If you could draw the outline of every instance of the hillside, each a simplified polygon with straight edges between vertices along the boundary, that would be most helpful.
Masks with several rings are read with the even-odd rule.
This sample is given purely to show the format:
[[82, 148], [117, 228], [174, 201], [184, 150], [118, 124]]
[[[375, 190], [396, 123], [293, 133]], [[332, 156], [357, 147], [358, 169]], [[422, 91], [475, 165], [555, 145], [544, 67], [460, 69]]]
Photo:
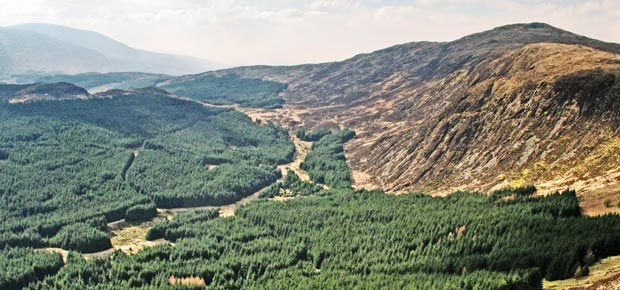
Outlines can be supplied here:
[[0, 28], [0, 78], [8, 78], [13, 75], [28, 74], [72, 74], [90, 72], [141, 72], [171, 74], [176, 75], [200, 72], [206, 70], [207, 66], [205, 60], [183, 56], [171, 55], [146, 51], [132, 48], [115, 40], [95, 32], [48, 24], [25, 24]]
[[167, 80], [156, 85], [157, 87], [179, 96], [206, 102], [206, 103], [220, 105], [228, 105], [237, 104], [245, 107], [279, 108], [285, 102], [279, 95], [287, 86], [277, 82], [267, 81], [259, 79], [243, 78], [233, 74], [226, 75], [218, 76], [207, 75], [201, 76], [185, 76]]
[[153, 91], [118, 92], [105, 98], [76, 99], [60, 101], [40, 100], [36, 102], [12, 103], [0, 101], [0, 216], [4, 222], [0, 228], [0, 248], [7, 246], [24, 246], [37, 247], [49, 245], [86, 252], [96, 252], [109, 248], [109, 239], [105, 233], [101, 234], [102, 224], [127, 218], [132, 207], [151, 209], [213, 205], [229, 204], [241, 199], [274, 182], [281, 172], [275, 166], [292, 161], [294, 147], [286, 132], [270, 124], [261, 125], [254, 123], [246, 116], [234, 110], [208, 107], [194, 102], [181, 100]]
[[443, 195], [455, 189], [487, 190], [500, 187], [536, 184], [544, 192], [569, 187], [577, 188], [582, 193], [612, 187], [619, 180], [618, 165], [619, 142], [618, 109], [620, 105], [620, 45], [593, 40], [541, 23], [508, 25], [446, 43], [422, 42], [404, 44], [334, 63], [285, 67], [245, 67], [206, 73], [210, 75], [236, 74], [248, 78], [259, 78], [289, 85], [282, 95], [287, 101], [284, 110], [257, 113], [263, 118], [278, 120], [287, 126], [323, 127], [351, 127], [359, 134], [347, 147], [347, 154], [358, 186], [379, 187], [394, 192], [413, 190]]
[[58, 83], [38, 83], [22, 85], [0, 84], [0, 100], [5, 100], [11, 103], [15, 103], [35, 101], [48, 100], [82, 99], [92, 96], [84, 89], [67, 82], [60, 82]]
[[96, 51], [72, 45], [44, 35], [34, 32], [4, 28], [0, 28], [0, 76], [4, 78], [8, 77], [14, 74], [19, 74], [35, 72], [76, 73], [89, 68], [108, 71], [113, 69], [104, 55]]
[[171, 78], [171, 76], [159, 74], [155, 74], [132, 72], [115, 72], [111, 73], [86, 73], [70, 75], [63, 74], [57, 75], [23, 75], [16, 78], [15, 82], [19, 84], [26, 84], [42, 82], [43, 83], [49, 83], [66, 82], [71, 83], [86, 89], [92, 93], [97, 93], [104, 92], [108, 90], [119, 89], [126, 90], [143, 88], [152, 86], [167, 79]]

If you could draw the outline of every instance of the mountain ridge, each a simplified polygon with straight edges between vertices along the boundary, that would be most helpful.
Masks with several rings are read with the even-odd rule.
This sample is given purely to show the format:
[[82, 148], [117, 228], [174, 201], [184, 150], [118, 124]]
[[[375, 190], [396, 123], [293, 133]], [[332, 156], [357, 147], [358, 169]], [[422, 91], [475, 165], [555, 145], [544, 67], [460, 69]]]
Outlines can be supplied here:
[[[596, 178], [603, 179], [604, 187], [620, 181], [612, 171], [620, 162], [613, 155], [620, 152], [615, 144], [618, 134], [618, 117], [612, 113], [618, 102], [617, 85], [620, 81], [620, 44], [603, 42], [575, 34], [541, 23], [529, 23], [504, 26], [448, 42], [416, 42], [398, 45], [338, 62], [281, 67], [261, 66], [243, 67], [204, 73], [200, 75], [222, 75], [231, 74], [285, 83], [289, 86], [282, 94], [287, 103], [281, 112], [258, 114], [291, 127], [328, 128], [348, 127], [355, 129], [359, 137], [347, 145], [347, 157], [352, 169], [367, 180], [358, 185], [382, 188], [393, 192], [422, 191], [434, 194], [444, 194], [456, 189], [483, 191], [502, 187], [535, 184], [544, 192], [578, 185], [578, 189], [591, 190]], [[573, 96], [567, 84], [578, 81], [584, 86], [591, 80], [598, 80], [592, 91]]]

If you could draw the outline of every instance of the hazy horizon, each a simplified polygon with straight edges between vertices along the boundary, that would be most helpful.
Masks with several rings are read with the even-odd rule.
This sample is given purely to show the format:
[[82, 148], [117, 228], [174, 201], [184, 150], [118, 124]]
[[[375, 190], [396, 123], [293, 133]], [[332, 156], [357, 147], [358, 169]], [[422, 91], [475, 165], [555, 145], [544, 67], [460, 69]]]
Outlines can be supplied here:
[[259, 65], [288, 65], [342, 60], [358, 54], [412, 41], [449, 41], [474, 33], [513, 23], [544, 22], [562, 29], [609, 42], [620, 42], [620, 1], [563, 1], [507, 0], [497, 1], [475, 0], [460, 1], [450, 0], [422, 0], [414, 1], [386, 0], [349, 1], [345, 0], [290, 1], [273, 0], [256, 2], [239, 0], [213, 1], [183, 0], [179, 1], [161, 0], [150, 1], [138, 0], [125, 1], [113, 0], [103, 3], [68, 0], [51, 1], [47, 0], [0, 0], [3, 9], [0, 13], [0, 27], [26, 23], [48, 23], [98, 32], [135, 48], [152, 51], [199, 57], [220, 66]]

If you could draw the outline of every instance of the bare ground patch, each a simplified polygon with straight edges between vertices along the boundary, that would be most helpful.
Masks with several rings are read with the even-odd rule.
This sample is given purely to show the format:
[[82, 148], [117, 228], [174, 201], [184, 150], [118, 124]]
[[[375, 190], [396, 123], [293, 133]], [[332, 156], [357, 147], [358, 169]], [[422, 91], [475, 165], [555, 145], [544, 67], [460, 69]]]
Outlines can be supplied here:
[[201, 289], [205, 289], [206, 288], [206, 284], [204, 280], [204, 279], [197, 277], [192, 277], [194, 276], [188, 277], [175, 277], [174, 275], [169, 278], [169, 281], [172, 286], [173, 285], [178, 284], [186, 286], [197, 286], [201, 288]]
[[296, 151], [295, 155], [295, 159], [290, 163], [285, 164], [278, 166], [282, 172], [284, 178], [289, 170], [293, 170], [302, 180], [306, 181], [310, 180], [308, 173], [300, 168], [301, 163], [304, 161], [307, 155], [311, 150], [312, 142], [303, 141], [295, 136], [290, 136], [295, 146]]
[[352, 182], [352, 187], [355, 189], [366, 189], [370, 190], [381, 189], [380, 185], [376, 184], [371, 175], [365, 172], [360, 171], [356, 170], [350, 170], [351, 174]]
[[110, 239], [114, 250], [120, 250], [128, 254], [134, 254], [146, 247], [150, 247], [169, 242], [162, 239], [153, 241], [148, 241], [145, 239], [148, 229], [155, 223], [159, 221], [172, 218], [171, 213], [164, 210], [158, 210], [158, 214], [153, 220], [142, 222], [127, 222], [123, 220], [118, 221], [108, 224], [108, 231], [110, 235]]
[[539, 189], [537, 194], [544, 195], [552, 193], [559, 190], [563, 190], [568, 188], [576, 190], [580, 201], [581, 206], [585, 215], [594, 216], [602, 215], [612, 213], [620, 213], [620, 169], [615, 169], [609, 171], [602, 175], [592, 178], [581, 180], [558, 180], [537, 185]]

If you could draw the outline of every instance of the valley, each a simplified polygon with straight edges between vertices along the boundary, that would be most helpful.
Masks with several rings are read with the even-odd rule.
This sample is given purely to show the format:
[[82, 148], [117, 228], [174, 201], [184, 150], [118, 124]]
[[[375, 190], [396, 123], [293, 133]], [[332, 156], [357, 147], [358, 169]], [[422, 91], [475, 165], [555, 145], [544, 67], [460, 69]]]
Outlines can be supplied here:
[[620, 142], [620, 45], [590, 39], [540, 23], [507, 25], [449, 42], [418, 42], [399, 45], [338, 62], [281, 67], [259, 66], [235, 68], [181, 76], [141, 73], [92, 73], [73, 75], [23, 76], [24, 84], [0, 84], [0, 242], [0, 289], [525, 289], [588, 289], [600, 286], [615, 287], [619, 278], [620, 236]]
[[[416, 190], [441, 195], [460, 189], [477, 190], [493, 190], [501, 187], [566, 180], [548, 187], [550, 192], [589, 178], [576, 170], [577, 160], [585, 160], [592, 150], [600, 150], [602, 156], [589, 159], [590, 164], [581, 166], [598, 170], [592, 177], [596, 177], [613, 168], [607, 165], [618, 163], [604, 161], [616, 155], [615, 147], [605, 147], [618, 133], [613, 111], [616, 107], [618, 60], [618, 45], [598, 43], [546, 25], [531, 24], [502, 27], [448, 43], [410, 43], [359, 56], [341, 62], [295, 67], [245, 67], [221, 72], [281, 81], [289, 85], [284, 93], [289, 109], [304, 108], [296, 113], [306, 127], [346, 126], [357, 130], [359, 138], [349, 145], [349, 159], [353, 169], [373, 176], [369, 183], [395, 193]], [[601, 90], [600, 109], [587, 114], [579, 107], [591, 104], [577, 104], [570, 100], [558, 104], [560, 81], [588, 74], [597, 75], [596, 69], [610, 78]], [[373, 75], [377, 78], [365, 82], [365, 75]], [[574, 142], [581, 139], [590, 140], [588, 144]], [[539, 37], [546, 39], [544, 43], [535, 43]], [[528, 146], [534, 141], [542, 146]], [[381, 65], [398, 62], [398, 66]]]

